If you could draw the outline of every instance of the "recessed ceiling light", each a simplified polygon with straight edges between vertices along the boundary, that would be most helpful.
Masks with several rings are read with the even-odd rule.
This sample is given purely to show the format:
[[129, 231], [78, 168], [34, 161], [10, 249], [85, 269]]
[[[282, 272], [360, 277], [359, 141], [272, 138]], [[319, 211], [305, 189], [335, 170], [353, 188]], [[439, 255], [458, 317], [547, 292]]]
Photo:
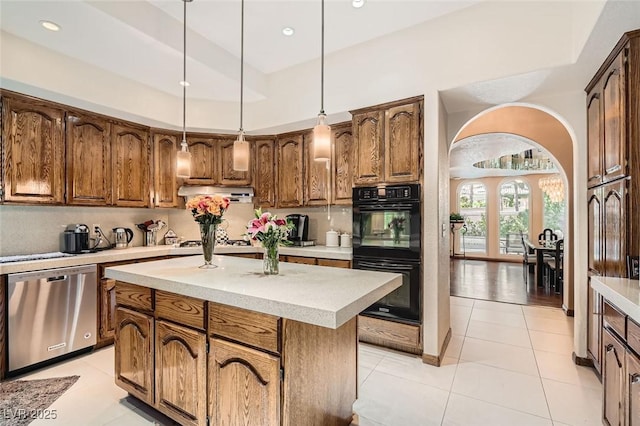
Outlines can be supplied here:
[[355, 8], [362, 8], [360, 7], [364, 6], [365, 0], [353, 0], [352, 2], [352, 6]]
[[43, 20], [39, 22], [45, 29], [56, 32], [60, 30], [60, 26], [59, 25], [55, 23], [50, 21]]
[[187, 87], [191, 85], [190, 84], [188, 81], [181, 81], [178, 83], [182, 86], [183, 86]]
[[291, 27], [286, 27], [282, 29], [282, 31], [283, 35], [288, 36], [292, 36], [294, 33], [295, 32], [293, 28]]

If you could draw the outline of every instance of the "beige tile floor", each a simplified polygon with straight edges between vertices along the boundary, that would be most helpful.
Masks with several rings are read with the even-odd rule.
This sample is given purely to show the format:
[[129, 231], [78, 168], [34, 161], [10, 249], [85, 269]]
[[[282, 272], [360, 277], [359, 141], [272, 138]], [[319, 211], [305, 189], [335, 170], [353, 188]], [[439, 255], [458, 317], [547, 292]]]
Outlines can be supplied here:
[[[451, 297], [451, 320], [453, 336], [445, 355], [443, 365], [438, 368], [423, 364], [420, 358], [363, 344], [359, 347], [359, 398], [354, 405], [361, 426], [486, 425], [601, 425], [601, 384], [590, 369], [574, 365], [571, 360], [573, 319], [565, 316], [560, 309], [512, 305]], [[26, 379], [79, 374], [80, 380], [49, 408], [57, 410], [57, 420], [35, 421], [31, 425], [107, 425], [130, 426], [173, 423], [168, 419], [138, 403], [113, 384], [113, 348], [108, 348], [20, 377]]]

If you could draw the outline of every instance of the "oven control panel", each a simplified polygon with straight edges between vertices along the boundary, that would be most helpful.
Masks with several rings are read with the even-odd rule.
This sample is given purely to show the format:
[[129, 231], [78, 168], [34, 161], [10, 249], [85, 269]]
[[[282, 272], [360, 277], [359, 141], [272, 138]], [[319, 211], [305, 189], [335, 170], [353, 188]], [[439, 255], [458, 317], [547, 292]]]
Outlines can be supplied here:
[[353, 188], [353, 201], [359, 201], [391, 200], [412, 200], [419, 199], [419, 184], [414, 184], [412, 185], [382, 186], [378, 187], [369, 187]]

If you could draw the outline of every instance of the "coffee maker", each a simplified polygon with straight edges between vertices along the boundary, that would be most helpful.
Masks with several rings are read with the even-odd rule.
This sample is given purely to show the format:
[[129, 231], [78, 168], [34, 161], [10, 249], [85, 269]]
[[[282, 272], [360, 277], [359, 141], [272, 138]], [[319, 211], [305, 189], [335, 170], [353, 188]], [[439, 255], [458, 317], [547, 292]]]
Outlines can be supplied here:
[[302, 214], [291, 214], [286, 216], [286, 219], [291, 222], [294, 226], [289, 235], [288, 240], [299, 246], [306, 245], [310, 245], [304, 243], [309, 243], [308, 239], [309, 223], [309, 216]]

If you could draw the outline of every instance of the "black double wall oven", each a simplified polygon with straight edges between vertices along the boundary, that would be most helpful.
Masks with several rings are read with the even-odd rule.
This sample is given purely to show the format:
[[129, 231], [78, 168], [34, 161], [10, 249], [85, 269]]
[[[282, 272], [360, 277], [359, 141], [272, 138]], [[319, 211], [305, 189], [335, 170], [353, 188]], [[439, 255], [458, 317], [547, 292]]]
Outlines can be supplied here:
[[422, 274], [421, 269], [421, 197], [419, 184], [409, 184], [372, 187], [353, 187], [353, 269], [357, 269], [399, 273], [403, 275], [403, 284], [361, 313], [364, 315], [409, 323], [421, 323]]

